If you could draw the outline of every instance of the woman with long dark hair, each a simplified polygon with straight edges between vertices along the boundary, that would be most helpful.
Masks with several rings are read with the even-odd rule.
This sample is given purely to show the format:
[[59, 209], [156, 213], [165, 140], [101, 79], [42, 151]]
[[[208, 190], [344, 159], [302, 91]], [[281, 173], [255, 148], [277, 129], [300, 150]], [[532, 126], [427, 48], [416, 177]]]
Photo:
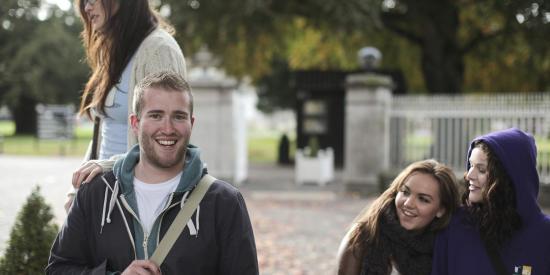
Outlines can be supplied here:
[[449, 226], [436, 238], [435, 254], [432, 274], [529, 274], [550, 275], [550, 218], [542, 213], [537, 201], [539, 181], [536, 165], [537, 152], [534, 137], [522, 131], [514, 128], [488, 134], [474, 139], [471, 143], [468, 154], [468, 168], [465, 178], [465, 192], [462, 198], [462, 206], [453, 218]]
[[133, 0], [129, 1], [111, 0], [76, 0], [74, 4], [78, 7], [84, 28], [81, 34], [85, 48], [87, 61], [91, 69], [91, 75], [85, 86], [81, 100], [79, 113], [97, 121], [99, 130], [94, 147], [90, 146], [86, 154], [85, 160], [96, 159], [87, 162], [73, 174], [73, 187], [78, 188], [82, 182], [88, 181], [100, 172], [112, 168], [114, 161], [108, 161], [112, 156], [124, 153], [137, 142], [128, 124], [128, 117], [131, 112], [134, 88], [137, 82], [147, 75], [155, 72], [171, 70], [186, 78], [186, 66], [184, 57], [180, 47], [172, 36], [174, 30], [149, 5], [149, 0]]
[[454, 174], [450, 168], [433, 160], [426, 160], [412, 163], [398, 175], [386, 191], [382, 194], [356, 218], [343, 241], [339, 250], [338, 269], [338, 274], [347, 274], [388, 275], [392, 274], [411, 275], [429, 274], [432, 266], [432, 252], [435, 233], [445, 227], [449, 223], [451, 216], [458, 204], [458, 194], [456, 180]]

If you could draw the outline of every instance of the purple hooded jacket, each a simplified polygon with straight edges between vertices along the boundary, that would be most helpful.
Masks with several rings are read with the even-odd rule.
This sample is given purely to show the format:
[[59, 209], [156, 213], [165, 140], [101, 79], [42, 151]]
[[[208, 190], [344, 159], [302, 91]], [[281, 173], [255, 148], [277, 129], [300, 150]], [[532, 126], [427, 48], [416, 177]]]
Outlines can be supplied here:
[[[517, 205], [517, 210], [522, 220], [522, 227], [500, 250], [500, 256], [506, 268], [507, 274], [550, 275], [550, 217], [543, 214], [537, 203], [537, 199], [539, 188], [539, 180], [536, 168], [536, 145], [533, 137], [517, 129], [514, 128], [495, 132], [477, 138], [471, 143], [468, 153], [468, 160], [471, 153], [474, 141], [481, 140], [485, 142], [500, 160], [508, 174], [511, 178], [515, 188]], [[462, 208], [454, 215], [449, 227], [437, 235], [434, 251], [432, 275], [441, 275], [445, 274], [454, 275], [489, 275], [496, 274], [493, 268], [477, 229], [465, 221], [466, 212]]]

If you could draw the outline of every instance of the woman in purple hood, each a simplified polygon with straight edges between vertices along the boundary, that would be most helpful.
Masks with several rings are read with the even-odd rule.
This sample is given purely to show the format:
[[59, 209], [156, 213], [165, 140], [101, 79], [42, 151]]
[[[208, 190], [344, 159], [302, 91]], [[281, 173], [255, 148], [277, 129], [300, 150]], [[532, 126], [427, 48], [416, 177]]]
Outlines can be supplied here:
[[468, 168], [465, 178], [466, 190], [462, 198], [462, 207], [457, 211], [448, 227], [437, 236], [434, 252], [432, 275], [449, 274], [496, 275], [550, 275], [550, 217], [543, 214], [537, 202], [539, 187], [539, 180], [536, 168], [536, 145], [532, 136], [520, 130], [513, 128], [484, 135], [473, 140], [468, 151]]

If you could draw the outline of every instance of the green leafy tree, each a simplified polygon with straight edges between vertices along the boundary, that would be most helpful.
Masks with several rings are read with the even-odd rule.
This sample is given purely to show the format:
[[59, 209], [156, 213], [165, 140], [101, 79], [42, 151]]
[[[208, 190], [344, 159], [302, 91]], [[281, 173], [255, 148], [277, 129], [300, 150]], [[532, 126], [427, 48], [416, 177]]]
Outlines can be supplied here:
[[546, 37], [550, 36], [550, 27], [548, 15], [549, 3], [531, 1], [530, 5], [520, 9], [516, 15], [515, 22], [523, 22], [517, 25], [515, 32], [511, 34], [501, 35], [481, 45], [471, 54], [466, 57], [465, 91], [484, 92], [515, 92], [546, 91], [550, 90], [550, 53], [550, 49], [547, 45]]
[[407, 70], [410, 86], [418, 90], [422, 90], [423, 84], [419, 71], [415, 67], [419, 59], [407, 53], [416, 51], [409, 42], [392, 37], [389, 32], [366, 25], [360, 28], [350, 28], [340, 25], [341, 30], [335, 29], [331, 24], [332, 20], [339, 17], [334, 16], [323, 20], [313, 20], [307, 10], [301, 13], [302, 5], [293, 12], [287, 12], [284, 2], [278, 1], [274, 2], [256, 1], [255, 5], [249, 1], [193, 1], [185, 2], [170, 0], [163, 0], [159, 10], [170, 10], [169, 20], [176, 26], [178, 40], [183, 47], [187, 58], [191, 59], [195, 51], [205, 44], [220, 58], [220, 65], [230, 74], [237, 77], [250, 76], [260, 88], [260, 96], [259, 107], [266, 112], [281, 108], [293, 108], [295, 94], [288, 88], [288, 78], [291, 71], [301, 69], [339, 69], [352, 70], [358, 67], [357, 50], [367, 45], [384, 48], [384, 66], [390, 68], [402, 68]]
[[[294, 1], [238, 0], [230, 1], [196, 0], [187, 1], [161, 0], [161, 10], [170, 11], [170, 20], [177, 26], [179, 42], [183, 45], [188, 56], [204, 43], [221, 58], [221, 65], [230, 73], [237, 76], [249, 73], [256, 81], [270, 75], [281, 77], [280, 67], [273, 68], [272, 64], [288, 64], [289, 70], [305, 68], [328, 69], [347, 69], [355, 65], [355, 54], [361, 46], [376, 46], [383, 50], [385, 67], [401, 68], [405, 74], [412, 90], [433, 93], [459, 93], [483, 89], [494, 90], [503, 78], [514, 84], [509, 90], [522, 90], [529, 87], [548, 88], [548, 48], [544, 38], [548, 36], [550, 6], [546, 0], [488, 0], [484, 1], [468, 0], [310, 0]], [[268, 92], [278, 94], [281, 90], [273, 89]], [[489, 79], [481, 79], [479, 75], [486, 75]], [[495, 83], [488, 87], [486, 83]]]
[[58, 226], [51, 220], [54, 218], [50, 206], [45, 203], [44, 199], [40, 194], [40, 188], [36, 187], [28, 198], [22, 209], [18, 214], [16, 222], [11, 231], [9, 243], [4, 255], [0, 260], [0, 274], [42, 274], [47, 264], [50, 248], [58, 232]]
[[[46, 4], [38, 0], [27, 0], [23, 1], [7, 0], [0, 8], [0, 73], [0, 103], [6, 104], [12, 113], [16, 127], [16, 134], [36, 134], [36, 112], [35, 107], [38, 103], [57, 104], [76, 103], [81, 88], [88, 72], [86, 65], [83, 61], [84, 53], [78, 37], [80, 26], [73, 12], [61, 10], [55, 5], [39, 7]], [[38, 13], [46, 13], [39, 18]]]

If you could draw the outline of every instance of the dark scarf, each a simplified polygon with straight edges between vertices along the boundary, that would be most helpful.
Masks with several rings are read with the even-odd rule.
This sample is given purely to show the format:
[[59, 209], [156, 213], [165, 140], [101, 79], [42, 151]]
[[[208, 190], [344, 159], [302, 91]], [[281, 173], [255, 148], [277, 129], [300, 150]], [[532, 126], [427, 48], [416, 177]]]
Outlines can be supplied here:
[[388, 275], [391, 271], [391, 267], [390, 258], [394, 261], [397, 269], [401, 275], [429, 275], [431, 272], [434, 237], [436, 235], [429, 229], [421, 233], [406, 231], [400, 224], [396, 214], [395, 205], [393, 203], [385, 209], [379, 219], [380, 227], [379, 241], [377, 245], [371, 244], [367, 244], [366, 251], [366, 256], [363, 263], [362, 274], [369, 275]]

